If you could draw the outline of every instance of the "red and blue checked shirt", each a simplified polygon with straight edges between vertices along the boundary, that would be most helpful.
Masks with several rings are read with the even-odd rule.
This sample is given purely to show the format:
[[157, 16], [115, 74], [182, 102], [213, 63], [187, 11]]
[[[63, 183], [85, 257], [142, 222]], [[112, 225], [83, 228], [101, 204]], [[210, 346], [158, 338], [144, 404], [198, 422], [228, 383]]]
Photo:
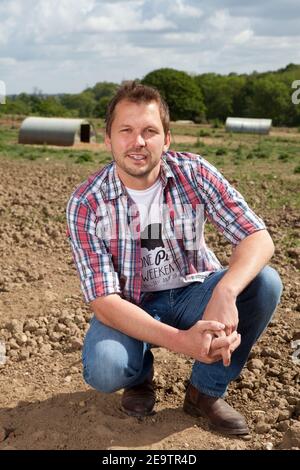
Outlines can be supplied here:
[[[142, 279], [141, 252], [141, 243], [138, 210], [117, 175], [115, 163], [112, 162], [93, 175], [76, 189], [70, 198], [67, 208], [68, 237], [72, 248], [74, 260], [81, 280], [81, 287], [87, 303], [99, 297], [115, 293], [138, 305], [140, 299]], [[184, 282], [203, 281], [208, 274], [223, 268], [216, 256], [205, 244], [204, 229], [206, 219], [213, 223], [216, 227], [232, 244], [236, 245], [247, 236], [259, 230], [265, 229], [264, 223], [249, 207], [243, 198], [215, 168], [200, 156], [188, 153], [170, 151], [162, 155], [160, 178], [163, 186], [162, 221], [164, 239]]]

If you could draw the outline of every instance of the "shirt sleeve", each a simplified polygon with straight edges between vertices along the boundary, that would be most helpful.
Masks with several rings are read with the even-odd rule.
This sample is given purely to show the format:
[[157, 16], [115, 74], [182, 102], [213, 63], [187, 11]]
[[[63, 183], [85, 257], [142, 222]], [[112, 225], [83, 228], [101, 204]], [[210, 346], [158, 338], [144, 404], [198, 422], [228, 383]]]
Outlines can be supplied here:
[[204, 200], [205, 206], [205, 215], [228, 240], [234, 245], [236, 245], [245, 238], [256, 231], [267, 229], [262, 219], [257, 216], [250, 208], [240, 193], [230, 185], [230, 183], [223, 177], [219, 171], [205, 160], [201, 158], [199, 165], [199, 169], [198, 174], [200, 178], [201, 195]]
[[67, 234], [73, 253], [73, 257], [81, 282], [81, 287], [86, 303], [90, 302], [98, 297], [104, 296], [115, 293], [121, 293], [118, 275], [115, 271], [112, 260], [112, 256], [108, 252], [102, 239], [97, 236], [96, 231], [96, 215], [91, 209], [87, 202], [83, 201], [72, 196], [67, 206]]

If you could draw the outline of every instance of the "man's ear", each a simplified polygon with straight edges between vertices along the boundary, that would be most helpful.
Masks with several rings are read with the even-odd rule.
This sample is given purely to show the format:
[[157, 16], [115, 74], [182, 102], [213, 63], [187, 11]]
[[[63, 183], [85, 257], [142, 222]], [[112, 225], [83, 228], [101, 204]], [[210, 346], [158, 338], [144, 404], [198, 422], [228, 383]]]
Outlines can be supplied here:
[[169, 149], [171, 142], [171, 134], [169, 130], [165, 137], [165, 143], [163, 148], [165, 152]]
[[105, 133], [105, 138], [104, 140], [107, 150], [111, 151], [112, 149], [111, 144], [111, 140], [107, 133]]

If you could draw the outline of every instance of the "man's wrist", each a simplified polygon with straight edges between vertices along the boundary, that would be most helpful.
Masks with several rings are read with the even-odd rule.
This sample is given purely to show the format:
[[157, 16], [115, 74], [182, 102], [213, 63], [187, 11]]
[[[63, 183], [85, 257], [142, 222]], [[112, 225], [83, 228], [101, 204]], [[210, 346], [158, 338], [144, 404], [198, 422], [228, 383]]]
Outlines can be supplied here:
[[221, 282], [224, 280], [222, 279], [216, 286], [214, 290], [214, 295], [219, 295], [228, 299], [229, 300], [234, 300], [234, 302], [239, 294], [239, 291], [237, 287], [236, 287], [231, 283], [225, 282]]
[[169, 347], [169, 349], [175, 352], [180, 353], [185, 353], [186, 337], [186, 330], [184, 330], [176, 329], [174, 336], [172, 334], [172, 341]]

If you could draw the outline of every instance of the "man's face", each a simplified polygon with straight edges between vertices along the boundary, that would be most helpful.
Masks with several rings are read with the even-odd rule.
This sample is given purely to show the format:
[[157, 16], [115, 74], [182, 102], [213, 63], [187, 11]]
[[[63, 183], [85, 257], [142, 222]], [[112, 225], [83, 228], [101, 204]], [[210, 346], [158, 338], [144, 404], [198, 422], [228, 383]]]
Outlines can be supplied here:
[[115, 110], [115, 116], [112, 123], [110, 136], [106, 135], [105, 140], [107, 148], [111, 151], [117, 167], [117, 171], [120, 178], [125, 185], [134, 189], [145, 189], [153, 184], [157, 178], [160, 170], [161, 158], [162, 153], [168, 149], [170, 144], [170, 134], [165, 135], [159, 111], [159, 106], [155, 101], [137, 104], [126, 100], [117, 103]]

